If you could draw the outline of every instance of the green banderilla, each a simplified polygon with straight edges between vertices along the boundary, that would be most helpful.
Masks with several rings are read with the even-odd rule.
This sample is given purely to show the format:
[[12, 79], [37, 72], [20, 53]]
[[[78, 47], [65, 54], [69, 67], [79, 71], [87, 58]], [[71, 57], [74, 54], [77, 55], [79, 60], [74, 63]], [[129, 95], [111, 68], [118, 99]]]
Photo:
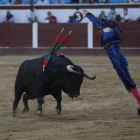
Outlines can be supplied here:
[[48, 59], [47, 60], [49, 61], [51, 57], [51, 55], [47, 55], [46, 53], [44, 60]]
[[50, 49], [50, 54], [51, 54], [55, 53], [53, 52], [58, 44], [56, 43], [54, 43], [51, 50]]
[[56, 53], [59, 49], [60, 49], [62, 45], [60, 43], [55, 50]]

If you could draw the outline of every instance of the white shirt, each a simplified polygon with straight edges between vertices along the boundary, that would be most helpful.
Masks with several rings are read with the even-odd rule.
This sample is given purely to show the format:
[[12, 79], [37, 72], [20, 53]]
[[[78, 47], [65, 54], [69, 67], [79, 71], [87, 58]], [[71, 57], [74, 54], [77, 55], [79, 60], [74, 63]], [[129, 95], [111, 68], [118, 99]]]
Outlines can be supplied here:
[[121, 21], [124, 22], [126, 20], [131, 19], [131, 16], [128, 14], [124, 17], [124, 14], [122, 17], [125, 18]]
[[110, 32], [112, 29], [113, 28], [107, 27], [103, 29], [103, 32]]
[[39, 1], [35, 4], [42, 5], [48, 4], [50, 3], [46, 0], [45, 0], [42, 2], [41, 0]]
[[36, 18], [35, 14], [35, 10], [32, 12], [29, 8], [26, 13], [26, 23], [33, 23], [27, 18], [30, 18], [35, 21], [35, 16]]

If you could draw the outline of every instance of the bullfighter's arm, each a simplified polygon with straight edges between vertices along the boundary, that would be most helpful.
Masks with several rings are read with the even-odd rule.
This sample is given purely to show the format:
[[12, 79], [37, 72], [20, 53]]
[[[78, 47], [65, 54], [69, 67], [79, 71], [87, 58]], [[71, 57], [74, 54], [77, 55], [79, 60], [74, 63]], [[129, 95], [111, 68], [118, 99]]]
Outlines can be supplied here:
[[101, 29], [103, 30], [103, 29], [107, 27], [107, 24], [104, 22], [103, 22], [98, 18], [92, 14], [88, 12], [85, 10], [83, 10], [83, 14], [85, 14], [85, 18], [86, 17], [91, 21], [97, 26]]

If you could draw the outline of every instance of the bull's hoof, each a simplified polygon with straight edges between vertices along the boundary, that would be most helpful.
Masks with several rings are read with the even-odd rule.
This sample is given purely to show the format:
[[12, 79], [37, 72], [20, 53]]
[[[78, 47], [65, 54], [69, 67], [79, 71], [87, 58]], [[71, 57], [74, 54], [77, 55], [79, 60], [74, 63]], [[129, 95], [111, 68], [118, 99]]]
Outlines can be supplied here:
[[61, 111], [57, 108], [56, 107], [56, 112], [59, 116], [61, 113]]
[[29, 111], [29, 108], [24, 108], [22, 111], [22, 113], [25, 113]]
[[38, 109], [37, 113], [38, 115], [43, 116], [43, 111], [39, 111]]
[[138, 110], [137, 113], [140, 117], [140, 109], [136, 109]]
[[13, 117], [18, 116], [16, 112], [12, 112], [11, 115]]

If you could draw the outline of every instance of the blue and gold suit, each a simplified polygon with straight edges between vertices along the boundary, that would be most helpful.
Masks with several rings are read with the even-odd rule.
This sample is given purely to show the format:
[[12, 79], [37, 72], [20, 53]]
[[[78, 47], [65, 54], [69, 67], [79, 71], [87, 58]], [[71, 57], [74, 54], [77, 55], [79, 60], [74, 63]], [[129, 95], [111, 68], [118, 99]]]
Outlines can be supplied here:
[[[101, 46], [105, 48], [107, 54], [113, 65], [113, 66], [121, 80], [124, 84], [127, 90], [130, 92], [130, 89], [136, 87], [136, 85], [132, 79], [129, 73], [128, 67], [128, 63], [127, 60], [123, 54], [122, 55], [121, 48], [121, 38], [120, 31], [116, 23], [114, 22], [109, 23], [102, 21], [95, 16], [90, 13], [88, 13], [87, 12], [86, 17], [90, 20], [97, 26], [102, 30], [103, 30], [103, 33], [101, 39]], [[111, 31], [108, 32], [104, 32], [103, 28], [104, 29], [108, 27], [111, 28]]]

